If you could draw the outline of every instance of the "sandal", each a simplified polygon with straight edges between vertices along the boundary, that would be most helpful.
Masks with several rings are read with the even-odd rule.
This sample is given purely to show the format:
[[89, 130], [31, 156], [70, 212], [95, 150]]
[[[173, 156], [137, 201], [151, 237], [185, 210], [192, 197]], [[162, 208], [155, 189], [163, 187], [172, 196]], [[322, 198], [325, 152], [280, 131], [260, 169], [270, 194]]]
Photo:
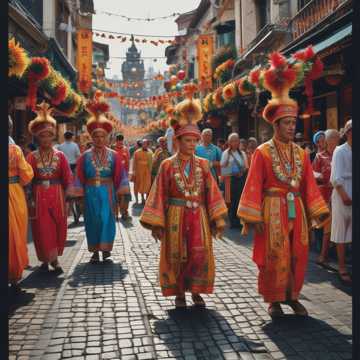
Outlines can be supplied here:
[[99, 254], [98, 252], [94, 252], [91, 258], [90, 259], [90, 263], [98, 263], [99, 261]]
[[269, 305], [268, 312], [268, 313], [271, 318], [274, 318], [284, 316], [284, 313], [279, 303], [272, 303]]
[[352, 284], [352, 280], [350, 275], [346, 270], [345, 272], [341, 272], [337, 273], [339, 274], [340, 281], [344, 284], [348, 285]]
[[181, 297], [177, 296], [175, 299], [175, 304], [176, 308], [185, 308], [186, 306], [186, 300], [185, 296]]
[[288, 305], [289, 305], [297, 316], [308, 316], [308, 313], [306, 309], [299, 301], [295, 300], [296, 301], [289, 301], [284, 303]]
[[195, 306], [200, 306], [205, 307], [205, 303], [202, 297], [198, 294], [192, 294], [192, 299], [194, 303]]

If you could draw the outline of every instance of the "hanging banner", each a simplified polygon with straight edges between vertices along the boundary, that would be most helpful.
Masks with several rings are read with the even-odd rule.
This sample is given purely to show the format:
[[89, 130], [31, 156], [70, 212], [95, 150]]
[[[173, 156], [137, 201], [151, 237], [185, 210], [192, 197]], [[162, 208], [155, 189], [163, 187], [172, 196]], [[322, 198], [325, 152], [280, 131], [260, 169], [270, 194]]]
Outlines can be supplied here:
[[204, 89], [211, 89], [212, 87], [211, 59], [213, 54], [213, 35], [200, 35], [197, 41], [198, 68], [198, 77], [200, 83]]
[[77, 32], [77, 59], [78, 81], [78, 87], [80, 91], [84, 93], [88, 93], [92, 86], [92, 31], [88, 29], [79, 29]]

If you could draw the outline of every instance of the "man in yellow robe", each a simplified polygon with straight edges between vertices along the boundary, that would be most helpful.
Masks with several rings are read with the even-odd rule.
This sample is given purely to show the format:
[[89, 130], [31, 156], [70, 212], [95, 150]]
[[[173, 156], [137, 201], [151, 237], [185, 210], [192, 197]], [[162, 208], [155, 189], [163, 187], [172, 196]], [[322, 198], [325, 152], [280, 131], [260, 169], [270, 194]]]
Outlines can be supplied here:
[[[23, 271], [28, 265], [29, 262], [27, 248], [28, 218], [28, 211], [23, 187], [31, 182], [34, 175], [32, 167], [27, 162], [20, 147], [14, 144], [9, 144], [9, 166], [8, 170], [9, 178], [9, 241], [9, 281], [15, 293], [21, 291], [17, 283], [21, 278]], [[12, 123], [9, 118], [10, 132], [12, 128]]]
[[151, 174], [153, 153], [149, 148], [149, 141], [145, 138], [142, 143], [142, 147], [136, 151], [134, 155], [133, 168], [133, 173], [134, 191], [136, 200], [136, 204], [138, 204], [138, 193], [142, 194], [141, 195], [143, 205], [145, 202], [145, 195], [147, 197], [151, 187]]

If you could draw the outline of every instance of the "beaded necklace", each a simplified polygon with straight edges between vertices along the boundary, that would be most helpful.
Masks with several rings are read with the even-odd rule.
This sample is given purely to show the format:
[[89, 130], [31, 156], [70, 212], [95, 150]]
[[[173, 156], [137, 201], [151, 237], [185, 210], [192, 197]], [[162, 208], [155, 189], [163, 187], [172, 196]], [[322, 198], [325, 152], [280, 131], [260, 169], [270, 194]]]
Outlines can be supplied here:
[[105, 148], [99, 151], [95, 151], [95, 149], [92, 150], [92, 154], [91, 161], [95, 169], [96, 175], [95, 177], [99, 180], [101, 171], [109, 169], [108, 154], [107, 149]]
[[177, 187], [179, 191], [185, 195], [185, 197], [196, 196], [200, 195], [201, 179], [201, 174], [199, 175], [199, 169], [201, 171], [194, 156], [191, 157], [190, 162], [190, 169], [188, 177], [185, 176], [184, 171], [186, 165], [186, 161], [183, 166], [178, 154], [174, 159], [174, 176]]
[[272, 139], [269, 143], [270, 145], [270, 151], [272, 159], [272, 165], [273, 171], [275, 175], [278, 180], [289, 185], [294, 188], [299, 186], [302, 176], [302, 164], [299, 151], [293, 144], [290, 144], [290, 159], [285, 152], [283, 152], [276, 143], [276, 140]]
[[38, 153], [41, 165], [42, 165], [42, 167], [40, 171], [42, 176], [51, 176], [56, 168], [53, 166], [54, 154], [55, 154], [54, 150], [51, 149], [49, 152], [44, 154], [41, 150], [38, 150]]

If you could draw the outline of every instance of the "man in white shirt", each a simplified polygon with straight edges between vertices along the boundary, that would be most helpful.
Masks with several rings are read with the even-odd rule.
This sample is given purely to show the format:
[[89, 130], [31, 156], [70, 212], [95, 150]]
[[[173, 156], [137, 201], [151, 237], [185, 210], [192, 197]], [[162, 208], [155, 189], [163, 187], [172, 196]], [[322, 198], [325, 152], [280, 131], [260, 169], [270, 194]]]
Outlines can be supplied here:
[[[71, 170], [75, 176], [76, 165], [77, 161], [81, 154], [79, 147], [73, 140], [73, 133], [70, 131], [66, 131], [64, 134], [65, 141], [61, 144], [56, 146], [57, 150], [58, 150], [64, 153], [69, 163]], [[79, 202], [78, 204], [78, 199], [70, 199], [70, 207], [74, 217], [74, 224], [78, 224], [81, 213], [81, 208]]]
[[75, 171], [77, 159], [79, 158], [81, 153], [80, 152], [79, 146], [72, 140], [73, 138], [73, 133], [70, 131], [66, 131], [64, 134], [65, 141], [61, 144], [57, 146], [58, 150], [63, 152], [65, 155], [70, 165], [71, 169], [73, 172]]
[[332, 209], [331, 241], [336, 244], [337, 250], [339, 274], [341, 281], [347, 284], [351, 284], [351, 278], [346, 269], [345, 258], [345, 245], [352, 242], [352, 119], [345, 124], [344, 132], [347, 140], [343, 145], [337, 147], [334, 152], [332, 160], [330, 181], [334, 188], [331, 199]]
[[175, 154], [176, 150], [174, 142], [175, 129], [174, 129], [177, 124], [177, 122], [175, 119], [171, 119], [170, 122], [170, 126], [166, 131], [165, 135], [167, 143], [167, 148], [169, 152], [171, 155]]

